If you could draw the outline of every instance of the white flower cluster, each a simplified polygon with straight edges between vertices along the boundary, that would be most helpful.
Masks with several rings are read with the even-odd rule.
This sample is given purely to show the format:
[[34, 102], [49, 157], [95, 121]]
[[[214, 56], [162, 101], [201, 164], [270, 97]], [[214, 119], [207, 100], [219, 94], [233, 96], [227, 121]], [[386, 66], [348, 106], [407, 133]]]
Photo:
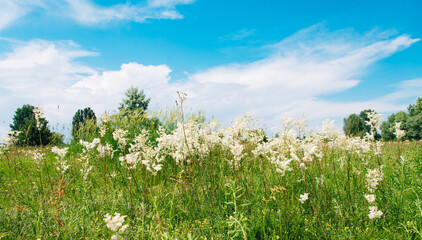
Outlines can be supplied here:
[[380, 168], [370, 169], [369, 168], [367, 175], [366, 173], [366, 178], [368, 190], [371, 193], [373, 193], [379, 184], [379, 182], [383, 180], [382, 166], [378, 167]]
[[54, 147], [50, 150], [54, 153], [57, 154], [56, 158], [58, 161], [58, 165], [57, 170], [64, 174], [69, 167], [71, 165], [66, 165], [68, 161], [64, 160], [65, 155], [67, 154], [68, 148], [64, 148], [62, 149], [55, 147]]
[[381, 218], [381, 217], [383, 214], [383, 212], [379, 210], [377, 206], [370, 206], [369, 209], [370, 209], [370, 213], [368, 215], [369, 219], [374, 219]]
[[221, 140], [218, 133], [214, 129], [218, 124], [215, 120], [210, 124], [200, 124], [191, 119], [184, 123], [178, 123], [176, 128], [171, 134], [166, 134], [162, 128], [160, 131], [160, 136], [157, 140], [160, 151], [164, 154], [169, 155], [179, 164], [185, 162], [191, 162], [197, 155], [201, 159], [209, 153]]
[[38, 149], [36, 150], [30, 150], [26, 152], [26, 155], [32, 155], [33, 158], [37, 166], [37, 170], [41, 172], [42, 164], [45, 159], [44, 153], [41, 153]]
[[113, 133], [113, 139], [117, 141], [120, 147], [123, 148], [126, 146], [128, 140], [125, 136], [129, 133], [128, 132], [127, 130], [120, 129], [116, 129]]
[[88, 181], [88, 176], [91, 171], [93, 167], [90, 163], [90, 162], [87, 156], [85, 155], [83, 155], [79, 161], [82, 162], [82, 166], [80, 170], [81, 173], [83, 177], [84, 181]]
[[108, 228], [112, 231], [114, 235], [110, 238], [113, 240], [119, 240], [124, 238], [121, 236], [129, 225], [123, 225], [124, 219], [127, 216], [120, 216], [120, 214], [116, 212], [114, 217], [108, 214], [108, 213], [104, 216], [104, 220], [106, 223], [107, 228]]
[[371, 204], [370, 209], [370, 213], [368, 215], [369, 219], [372, 219], [379, 218], [383, 215], [382, 211], [378, 210], [378, 206], [371, 205], [374, 204], [376, 199], [376, 195], [374, 194], [376, 189], [379, 184], [379, 182], [383, 180], [382, 166], [378, 167], [380, 168], [370, 169], [369, 169], [367, 175], [366, 173], [366, 178], [368, 190], [371, 194], [366, 194], [365, 197], [369, 204]]
[[39, 131], [41, 128], [41, 124], [40, 120], [44, 115], [45, 111], [42, 106], [36, 106], [33, 111], [33, 112], [35, 116], [36, 122], [36, 126], [38, 129]]
[[401, 122], [396, 122], [394, 129], [395, 129], [395, 134], [398, 140], [399, 140], [404, 137], [406, 133], [405, 132], [405, 131], [400, 129], [401, 125]]
[[[269, 140], [258, 145], [253, 152], [256, 157], [263, 157], [268, 159], [272, 164], [276, 166], [276, 171], [283, 175], [284, 175], [286, 171], [291, 171], [289, 165], [293, 160], [305, 168], [307, 162], [308, 163], [320, 159], [322, 156], [318, 146], [324, 138], [312, 132], [306, 132], [306, 122], [304, 118], [297, 120], [292, 120], [294, 119], [283, 117], [283, 124], [278, 133], [280, 137], [270, 138]], [[307, 137], [302, 139], [300, 137], [305, 135], [306, 133]]]
[[162, 163], [164, 160], [164, 155], [161, 154], [160, 147], [153, 146], [147, 139], [149, 138], [149, 132], [144, 130], [139, 135], [134, 138], [133, 143], [130, 144], [129, 153], [125, 155], [119, 157], [121, 164], [125, 166], [129, 169], [135, 169], [138, 163], [145, 165], [147, 170], [151, 172], [154, 175], [162, 169]]
[[94, 138], [92, 142], [89, 142], [81, 140], [79, 142], [80, 146], [81, 145], [88, 150], [94, 149], [99, 143], [100, 145], [100, 139], [98, 138]]
[[5, 134], [9, 137], [7, 138], [2, 138], [2, 140], [4, 143], [6, 147], [8, 147], [15, 144], [17, 142], [18, 138], [18, 136], [23, 132], [19, 131], [12, 130], [12, 131], [5, 132], [7, 133]]
[[302, 204], [309, 199], [309, 193], [303, 193], [305, 194], [301, 194], [299, 200]]
[[369, 126], [370, 126], [371, 132], [371, 133], [369, 136], [369, 138], [375, 139], [374, 138], [377, 131], [377, 128], [381, 125], [383, 118], [382, 114], [377, 114], [376, 111], [371, 111], [367, 113], [367, 116], [369, 120], [364, 122]]
[[61, 149], [57, 147], [52, 147], [51, 151], [56, 154], [57, 154], [59, 158], [64, 158], [67, 153], [68, 149], [69, 148], [63, 148]]

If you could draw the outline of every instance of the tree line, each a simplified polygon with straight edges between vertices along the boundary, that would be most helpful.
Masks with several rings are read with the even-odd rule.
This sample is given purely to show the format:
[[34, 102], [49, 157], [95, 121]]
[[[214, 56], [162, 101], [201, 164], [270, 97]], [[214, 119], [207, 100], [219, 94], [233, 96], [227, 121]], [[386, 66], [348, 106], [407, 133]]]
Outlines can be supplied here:
[[[13, 122], [10, 126], [9, 139], [13, 139], [13, 144], [19, 146], [59, 145], [64, 143], [64, 135], [51, 131], [48, 127], [48, 122], [43, 115], [43, 109], [27, 104], [17, 109], [13, 118]], [[382, 123], [380, 127], [380, 132], [376, 132], [374, 137], [377, 140], [391, 141], [396, 139], [395, 126], [399, 123], [400, 129], [405, 131], [404, 140], [422, 140], [422, 97], [419, 97], [415, 104], [410, 104], [406, 112], [402, 111], [390, 115], [387, 120]], [[131, 119], [137, 118], [141, 127], [157, 128], [160, 123], [158, 119], [148, 119], [144, 114], [148, 107], [151, 98], [146, 98], [144, 91], [132, 86], [125, 93], [125, 97], [120, 104], [118, 117], [122, 118]], [[97, 118], [94, 112], [89, 106], [85, 108], [77, 110], [73, 117], [71, 134], [73, 142], [91, 135], [98, 130], [97, 123]], [[368, 114], [375, 111], [367, 108], [358, 114], [352, 114], [345, 118], [343, 129], [345, 134], [349, 136], [354, 136], [363, 137], [371, 131], [371, 127], [367, 124], [369, 120]]]
[[[402, 138], [405, 140], [422, 140], [422, 97], [419, 97], [415, 104], [410, 104], [407, 109], [407, 112], [401, 111], [391, 114], [386, 121], [382, 122], [380, 128], [380, 132], [377, 132], [375, 138], [379, 140], [389, 141], [396, 140], [395, 130], [395, 126], [399, 123], [400, 129], [405, 131], [405, 136]], [[343, 129], [345, 134], [351, 136], [356, 136], [363, 137], [370, 132], [370, 127], [366, 123], [368, 120], [368, 113], [372, 112], [375, 110], [367, 109], [360, 112], [360, 114], [352, 114], [344, 119], [344, 125]]]
[[[8, 133], [11, 144], [19, 146], [62, 145], [64, 140], [64, 135], [51, 131], [48, 127], [48, 122], [42, 113], [44, 113], [42, 108], [33, 106], [29, 104], [26, 104], [17, 109], [14, 115], [12, 124], [9, 125], [11, 131]], [[73, 141], [77, 141], [81, 138], [84, 138], [84, 134], [92, 132], [97, 130], [97, 118], [94, 112], [90, 107], [85, 107], [87, 108], [77, 110], [73, 116], [71, 133]], [[119, 107], [119, 113], [126, 116], [133, 114], [135, 112], [142, 115], [147, 109], [151, 98], [146, 98], [144, 91], [132, 86], [126, 90], [124, 98]]]

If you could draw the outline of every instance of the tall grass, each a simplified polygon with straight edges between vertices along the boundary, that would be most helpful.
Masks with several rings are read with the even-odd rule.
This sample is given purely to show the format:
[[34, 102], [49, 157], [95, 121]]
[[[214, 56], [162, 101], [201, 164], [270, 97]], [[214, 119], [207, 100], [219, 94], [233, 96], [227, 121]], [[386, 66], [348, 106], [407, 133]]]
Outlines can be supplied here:
[[[332, 129], [323, 129], [319, 134], [303, 129], [304, 121], [286, 120], [277, 138], [265, 138], [261, 131], [253, 128], [247, 118], [239, 119], [229, 128], [217, 128], [215, 123], [189, 120], [176, 124], [171, 131], [157, 125], [146, 130], [138, 124], [144, 116], [114, 116], [104, 119], [99, 128], [81, 142], [70, 145], [66, 155], [60, 156], [58, 148], [11, 148], [2, 152], [0, 160], [0, 239], [106, 239], [117, 235], [105, 225], [104, 215], [117, 213], [126, 216], [124, 223], [129, 227], [118, 235], [126, 239], [377, 239], [416, 239], [422, 237], [422, 151], [420, 142], [391, 142], [383, 145], [378, 142], [345, 137]], [[375, 186], [368, 185], [371, 170], [379, 171], [382, 175]], [[369, 206], [376, 206], [383, 214], [373, 219], [369, 218]], [[368, 193], [375, 195], [375, 202], [370, 203], [365, 197]]]

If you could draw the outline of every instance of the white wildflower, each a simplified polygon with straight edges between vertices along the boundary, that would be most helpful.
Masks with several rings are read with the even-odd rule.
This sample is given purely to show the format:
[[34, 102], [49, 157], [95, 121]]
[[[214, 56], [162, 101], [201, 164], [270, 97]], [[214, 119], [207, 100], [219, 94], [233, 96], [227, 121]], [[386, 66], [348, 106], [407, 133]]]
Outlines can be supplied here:
[[395, 134], [398, 140], [399, 140], [403, 137], [405, 136], [405, 131], [400, 129], [401, 125], [401, 122], [396, 122], [394, 129], [395, 129]]
[[315, 177], [317, 182], [317, 185], [323, 185], [324, 183], [324, 175], [319, 176], [321, 177]]
[[119, 157], [119, 161], [120, 161], [122, 165], [124, 165], [129, 169], [135, 169], [138, 162], [139, 162], [140, 152], [133, 152], [135, 153], [130, 153], [124, 156]]
[[372, 219], [381, 218], [382, 214], [383, 215], [382, 211], [378, 210], [378, 207], [376, 206], [370, 206], [369, 209], [370, 209], [370, 213], [368, 215], [369, 219]]
[[41, 128], [41, 124], [40, 120], [44, 115], [45, 111], [42, 106], [36, 106], [36, 107], [33, 111], [33, 112], [35, 116], [36, 122], [36, 126], [38, 129], [39, 131]]
[[376, 198], [377, 197], [373, 194], [366, 194], [365, 197], [368, 202], [371, 203], [375, 202]]
[[369, 191], [370, 192], [374, 192], [377, 187], [378, 186], [380, 181], [383, 179], [382, 166], [380, 168], [370, 169], [369, 169], [367, 174], [366, 175], [367, 186]]
[[116, 129], [113, 133], [113, 139], [117, 141], [119, 145], [119, 146], [123, 147], [126, 146], [127, 140], [128, 139], [124, 137], [128, 134], [128, 131], [126, 130], [120, 129]]
[[309, 193], [303, 193], [305, 194], [300, 195], [299, 201], [303, 204], [306, 200], [308, 200]]
[[61, 149], [57, 147], [54, 147], [50, 150], [54, 153], [58, 155], [61, 159], [64, 158], [65, 155], [67, 154], [68, 148], [63, 148]]
[[377, 131], [377, 129], [380, 125], [382, 122], [383, 118], [382, 114], [377, 114], [376, 111], [371, 111], [367, 113], [367, 116], [369, 120], [364, 122], [369, 126], [370, 126], [371, 130], [371, 135], [375, 135]]
[[129, 225], [123, 225], [124, 219], [127, 216], [120, 216], [120, 214], [119, 213], [115, 213], [115, 216], [113, 217], [107, 213], [104, 217], [104, 221], [106, 222], [106, 226], [115, 234], [110, 238], [113, 239], [123, 239], [120, 234], [124, 234], [123, 233], [128, 226]]
[[15, 144], [18, 140], [19, 135], [23, 132], [19, 131], [12, 130], [12, 131], [5, 132], [7, 133], [5, 134], [9, 137], [7, 139], [3, 138], [2, 139], [2, 140], [6, 146], [7, 147], [8, 147]]

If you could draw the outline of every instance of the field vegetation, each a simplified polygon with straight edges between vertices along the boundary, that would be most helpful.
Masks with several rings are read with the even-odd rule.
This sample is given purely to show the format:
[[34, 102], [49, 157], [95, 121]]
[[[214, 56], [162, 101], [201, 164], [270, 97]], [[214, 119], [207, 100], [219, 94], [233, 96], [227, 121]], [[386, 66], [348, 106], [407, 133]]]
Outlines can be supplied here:
[[417, 141], [402, 141], [405, 134], [398, 124], [394, 130], [396, 141], [385, 142], [374, 139], [382, 119], [374, 112], [369, 112], [366, 123], [369, 130], [364, 137], [345, 136], [335, 128], [332, 121], [327, 121], [317, 130], [308, 130], [305, 118], [296, 119], [284, 118], [275, 137], [266, 136], [263, 130], [257, 127], [254, 120], [246, 116], [238, 118], [229, 126], [220, 126], [216, 120], [206, 121], [201, 114], [182, 113], [185, 95], [181, 94], [177, 109], [154, 114], [144, 112], [145, 109], [100, 116], [99, 123], [89, 119], [79, 126], [76, 140], [69, 145], [56, 146], [18, 147], [13, 145], [15, 134], [11, 134], [7, 145], [1, 147], [0, 158], [0, 239], [365, 239], [422, 239], [422, 143]]

